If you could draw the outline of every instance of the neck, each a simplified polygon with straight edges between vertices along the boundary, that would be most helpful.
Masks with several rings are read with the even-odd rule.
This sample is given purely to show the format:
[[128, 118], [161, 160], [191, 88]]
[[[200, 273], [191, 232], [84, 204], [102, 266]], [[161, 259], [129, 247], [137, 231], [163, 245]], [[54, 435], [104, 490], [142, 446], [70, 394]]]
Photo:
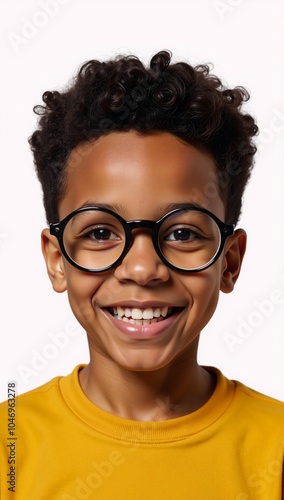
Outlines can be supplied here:
[[92, 359], [89, 365], [80, 371], [80, 384], [87, 397], [97, 406], [115, 415], [132, 420], [149, 421], [157, 421], [180, 417], [195, 411], [206, 403], [214, 391], [215, 385], [215, 379], [213, 375], [197, 364], [195, 355], [195, 362], [186, 355], [176, 360], [172, 364], [155, 371], [131, 371], [115, 364], [107, 358], [97, 359]]

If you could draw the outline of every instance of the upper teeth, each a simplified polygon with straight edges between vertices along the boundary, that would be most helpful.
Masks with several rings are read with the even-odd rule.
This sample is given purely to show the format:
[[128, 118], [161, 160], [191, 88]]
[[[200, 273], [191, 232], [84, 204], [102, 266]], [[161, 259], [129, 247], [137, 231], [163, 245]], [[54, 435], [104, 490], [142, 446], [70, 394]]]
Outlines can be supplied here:
[[165, 317], [167, 316], [169, 309], [169, 307], [165, 306], [161, 308], [147, 308], [143, 309], [137, 308], [127, 308], [129, 307], [124, 308], [120, 306], [116, 307], [114, 307], [113, 310], [114, 314], [121, 318], [125, 316], [125, 317], [135, 319], [148, 319], [159, 318], [160, 316]]

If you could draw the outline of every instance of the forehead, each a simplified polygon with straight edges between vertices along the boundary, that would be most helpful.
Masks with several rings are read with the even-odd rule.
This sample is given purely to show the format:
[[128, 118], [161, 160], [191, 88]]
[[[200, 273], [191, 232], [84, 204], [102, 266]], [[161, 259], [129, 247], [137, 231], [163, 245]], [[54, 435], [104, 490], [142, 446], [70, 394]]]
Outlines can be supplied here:
[[114, 132], [102, 137], [91, 143], [81, 145], [71, 153], [66, 170], [66, 185], [65, 194], [59, 206], [59, 215], [61, 219], [74, 210], [89, 203], [95, 203], [109, 205], [117, 209], [122, 216], [127, 219], [143, 218], [156, 219], [164, 215], [166, 207], [172, 204], [194, 203], [210, 210], [220, 217], [224, 216], [224, 206], [218, 191], [216, 169], [213, 158], [209, 155], [182, 141], [172, 134], [165, 132], [157, 132], [145, 135], [139, 135], [135, 131], [129, 132]]

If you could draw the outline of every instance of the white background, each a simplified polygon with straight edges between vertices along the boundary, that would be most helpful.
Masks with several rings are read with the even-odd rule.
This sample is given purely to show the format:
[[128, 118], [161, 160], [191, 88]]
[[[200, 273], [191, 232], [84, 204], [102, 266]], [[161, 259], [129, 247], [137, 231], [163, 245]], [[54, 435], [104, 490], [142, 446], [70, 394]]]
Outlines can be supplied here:
[[87, 59], [106, 59], [120, 53], [138, 55], [146, 64], [154, 53], [162, 49], [171, 49], [176, 60], [187, 60], [193, 64], [213, 62], [215, 73], [231, 86], [244, 85], [252, 94], [246, 109], [257, 117], [261, 132], [257, 140], [259, 150], [252, 178], [246, 191], [241, 226], [248, 231], [248, 249], [241, 276], [234, 292], [228, 295], [221, 295], [217, 312], [201, 337], [199, 363], [218, 366], [230, 378], [238, 379], [260, 391], [284, 400], [284, 271], [283, 267], [284, 241], [284, 177], [283, 158], [284, 111], [283, 94], [284, 83], [283, 62], [284, 34], [283, 29], [284, 8], [282, 0], [186, 0], [123, 0], [85, 1], [73, 0], [1, 0], [1, 40], [3, 52], [1, 72], [1, 100], [0, 271], [1, 289], [0, 400], [6, 399], [7, 380], [17, 380], [19, 393], [38, 386], [56, 375], [69, 373], [77, 363], [88, 362], [88, 352], [85, 334], [78, 326], [69, 309], [67, 296], [54, 293], [47, 277], [40, 247], [40, 231], [46, 225], [41, 199], [41, 190], [33, 169], [33, 162], [27, 140], [37, 124], [31, 107], [41, 102], [41, 95], [45, 90], [60, 89]]

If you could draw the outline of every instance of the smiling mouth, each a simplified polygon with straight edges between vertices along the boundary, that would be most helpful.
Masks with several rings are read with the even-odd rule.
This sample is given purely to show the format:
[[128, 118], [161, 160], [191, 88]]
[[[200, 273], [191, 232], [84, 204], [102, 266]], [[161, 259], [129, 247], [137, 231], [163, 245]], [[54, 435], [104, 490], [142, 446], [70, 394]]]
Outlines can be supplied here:
[[160, 322], [168, 318], [179, 311], [180, 311], [184, 308], [178, 307], [155, 307], [153, 308], [149, 307], [144, 309], [129, 307], [124, 307], [118, 306], [108, 308], [108, 310], [114, 318], [128, 323], [142, 325], [149, 325], [155, 323]]

